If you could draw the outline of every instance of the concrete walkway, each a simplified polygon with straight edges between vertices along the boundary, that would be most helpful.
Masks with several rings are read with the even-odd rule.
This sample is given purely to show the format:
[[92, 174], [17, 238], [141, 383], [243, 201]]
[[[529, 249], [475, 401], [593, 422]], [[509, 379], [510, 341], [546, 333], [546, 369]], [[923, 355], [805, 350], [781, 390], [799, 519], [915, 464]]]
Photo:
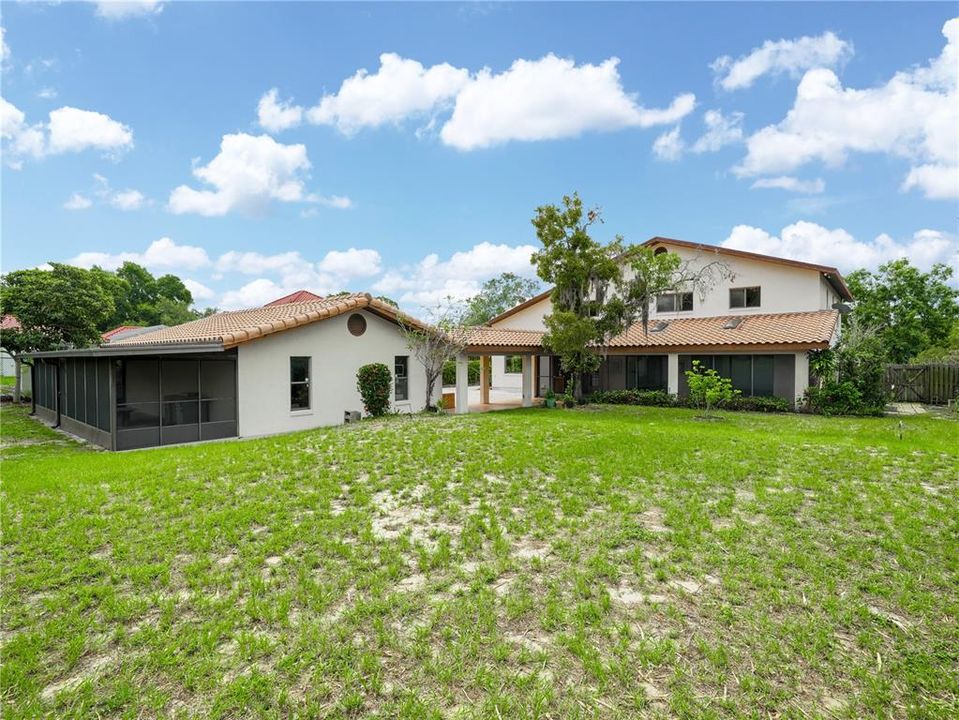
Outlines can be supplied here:
[[895, 402], [886, 407], [886, 415], [917, 415], [926, 414], [928, 411], [924, 406], [918, 403], [906, 402]]

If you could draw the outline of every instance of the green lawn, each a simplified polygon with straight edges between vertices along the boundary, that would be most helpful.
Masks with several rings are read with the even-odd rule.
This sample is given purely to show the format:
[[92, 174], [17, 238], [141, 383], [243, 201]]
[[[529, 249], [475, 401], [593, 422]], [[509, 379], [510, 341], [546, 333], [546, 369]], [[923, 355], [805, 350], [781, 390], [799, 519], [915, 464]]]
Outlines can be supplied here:
[[348, 717], [569, 718], [573, 717], [954, 718], [959, 714], [959, 421], [936, 417], [857, 419], [729, 414], [721, 421], [701, 421], [687, 410], [588, 407], [571, 411], [538, 409], [459, 417], [403, 418], [272, 438], [113, 454], [65, 441], [12, 409], [2, 412], [2, 696], [4, 717]]

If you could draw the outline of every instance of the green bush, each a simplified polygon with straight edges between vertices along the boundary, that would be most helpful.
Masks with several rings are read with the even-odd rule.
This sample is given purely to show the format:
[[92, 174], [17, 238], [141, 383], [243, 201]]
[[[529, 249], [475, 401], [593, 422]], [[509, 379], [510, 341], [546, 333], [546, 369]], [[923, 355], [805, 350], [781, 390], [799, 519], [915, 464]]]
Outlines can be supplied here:
[[[444, 363], [443, 370], [443, 386], [453, 386], [456, 382], [456, 364], [455, 360], [451, 360]], [[479, 359], [470, 359], [468, 362], [468, 385], [479, 385], [480, 369], [480, 363]]]
[[381, 363], [373, 363], [361, 366], [357, 373], [357, 388], [360, 393], [366, 412], [373, 417], [378, 417], [386, 414], [389, 410], [392, 391], [392, 376], [388, 367]]
[[620, 390], [597, 391], [591, 395], [590, 401], [595, 403], [646, 406], [671, 407], [680, 404], [675, 396], [661, 390], [650, 390], [626, 389]]
[[773, 412], [784, 413], [793, 411], [792, 404], [785, 398], [773, 396], [737, 396], [724, 403], [723, 407], [728, 410], [748, 412], [763, 412], [768, 413]]
[[812, 387], [807, 390], [805, 397], [805, 404], [808, 411], [828, 416], [843, 415], [878, 416], [883, 414], [885, 403], [878, 404], [867, 402], [859, 388], [854, 382], [848, 380], [842, 381], [828, 380], [820, 387]]
[[732, 379], [721, 376], [716, 370], [711, 368], [705, 369], [698, 360], [693, 360], [692, 369], [685, 372], [689, 388], [689, 397], [694, 406], [702, 410], [704, 417], [709, 417], [712, 409], [740, 395], [740, 391], [732, 389]]

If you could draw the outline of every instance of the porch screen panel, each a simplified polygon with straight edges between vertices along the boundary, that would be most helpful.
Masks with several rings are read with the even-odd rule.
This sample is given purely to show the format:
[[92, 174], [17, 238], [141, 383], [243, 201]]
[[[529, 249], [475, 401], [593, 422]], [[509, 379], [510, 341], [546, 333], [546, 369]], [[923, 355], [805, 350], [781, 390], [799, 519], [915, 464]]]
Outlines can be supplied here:
[[160, 365], [160, 384], [162, 389], [161, 410], [162, 430], [160, 436], [161, 445], [195, 441], [200, 438], [199, 425], [199, 360], [161, 360]]
[[775, 360], [773, 355], [756, 355], [752, 357], [753, 361], [753, 379], [752, 394], [758, 396], [771, 396], [774, 392], [774, 382]]
[[732, 380], [734, 389], [738, 390], [744, 395], [752, 395], [752, 360], [751, 356], [736, 355], [738, 356], [730, 356], [731, 371], [729, 376]]
[[86, 424], [99, 428], [98, 411], [98, 388], [97, 359], [89, 358], [84, 360], [84, 376], [86, 393], [85, 416], [85, 420]]
[[97, 427], [102, 430], [106, 431], [110, 431], [111, 427], [110, 418], [110, 400], [109, 359], [101, 358], [96, 361], [97, 387]]
[[61, 362], [58, 368], [60, 394], [61, 412], [66, 416], [68, 402], [67, 383], [67, 372], [68, 360]]
[[236, 386], [236, 365], [234, 360], [200, 360], [200, 439], [212, 439], [237, 436]]
[[117, 431], [117, 449], [125, 449], [159, 445], [160, 434], [159, 361], [149, 359], [125, 359], [117, 361], [116, 368]]

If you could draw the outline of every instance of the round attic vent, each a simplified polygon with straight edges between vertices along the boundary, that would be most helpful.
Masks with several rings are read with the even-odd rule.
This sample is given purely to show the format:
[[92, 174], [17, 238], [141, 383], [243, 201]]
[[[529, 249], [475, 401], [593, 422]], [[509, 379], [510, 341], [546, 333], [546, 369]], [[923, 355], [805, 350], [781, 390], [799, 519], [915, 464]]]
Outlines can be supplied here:
[[361, 314], [355, 313], [350, 315], [347, 322], [347, 328], [352, 335], [357, 337], [362, 336], [365, 332], [367, 327], [367, 323], [364, 317]]
[[660, 246], [655, 249], [654, 252], [655, 255], [659, 255], [668, 252], [667, 248]]

